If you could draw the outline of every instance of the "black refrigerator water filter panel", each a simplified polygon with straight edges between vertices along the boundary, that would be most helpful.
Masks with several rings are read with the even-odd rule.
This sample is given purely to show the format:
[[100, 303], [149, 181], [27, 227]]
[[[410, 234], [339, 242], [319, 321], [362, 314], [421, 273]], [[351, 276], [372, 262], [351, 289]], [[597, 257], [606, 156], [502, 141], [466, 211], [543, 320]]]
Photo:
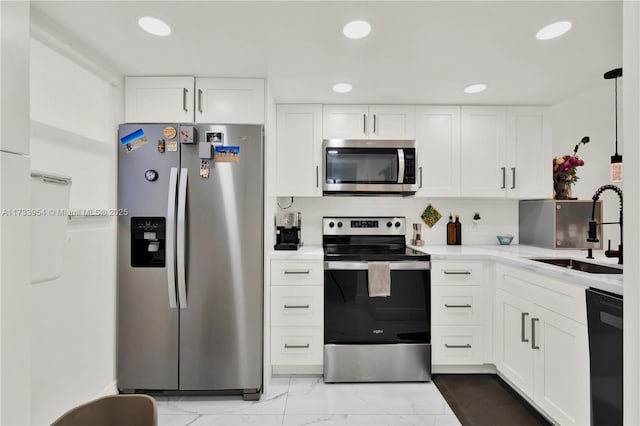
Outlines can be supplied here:
[[131, 267], [165, 267], [166, 239], [166, 226], [164, 217], [131, 217]]

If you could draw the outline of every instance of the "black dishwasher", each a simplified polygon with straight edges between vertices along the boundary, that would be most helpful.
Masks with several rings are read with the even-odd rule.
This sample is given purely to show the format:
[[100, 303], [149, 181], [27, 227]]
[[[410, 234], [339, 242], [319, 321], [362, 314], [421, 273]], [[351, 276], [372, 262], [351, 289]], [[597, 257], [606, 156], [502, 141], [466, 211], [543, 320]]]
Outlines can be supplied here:
[[622, 425], [623, 413], [623, 296], [592, 288], [588, 288], [586, 293], [590, 362], [591, 414], [591, 425]]

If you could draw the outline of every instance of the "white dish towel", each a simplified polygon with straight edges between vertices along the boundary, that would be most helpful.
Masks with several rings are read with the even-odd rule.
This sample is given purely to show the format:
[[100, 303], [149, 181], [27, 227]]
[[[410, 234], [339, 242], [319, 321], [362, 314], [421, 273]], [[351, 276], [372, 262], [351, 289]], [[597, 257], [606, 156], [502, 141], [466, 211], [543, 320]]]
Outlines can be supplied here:
[[388, 262], [368, 262], [368, 285], [369, 297], [389, 297], [391, 293], [391, 287], [390, 266]]

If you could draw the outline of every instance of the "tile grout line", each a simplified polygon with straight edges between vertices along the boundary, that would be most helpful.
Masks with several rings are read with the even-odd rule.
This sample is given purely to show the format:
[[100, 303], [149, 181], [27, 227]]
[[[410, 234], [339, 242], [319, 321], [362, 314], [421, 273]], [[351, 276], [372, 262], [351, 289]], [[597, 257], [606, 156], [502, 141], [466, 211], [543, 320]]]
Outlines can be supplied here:
[[284, 426], [286, 414], [286, 410], [287, 406], [289, 393], [291, 384], [291, 380], [292, 376], [290, 374], [289, 376], [289, 380], [286, 393], [285, 402], [282, 419], [281, 426]]

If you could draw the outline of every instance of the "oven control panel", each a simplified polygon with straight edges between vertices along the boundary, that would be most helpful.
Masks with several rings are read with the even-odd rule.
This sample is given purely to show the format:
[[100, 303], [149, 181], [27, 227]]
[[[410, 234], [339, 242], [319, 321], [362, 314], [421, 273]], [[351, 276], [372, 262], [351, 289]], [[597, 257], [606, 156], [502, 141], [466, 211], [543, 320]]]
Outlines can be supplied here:
[[323, 217], [323, 235], [405, 235], [406, 229], [406, 217]]

